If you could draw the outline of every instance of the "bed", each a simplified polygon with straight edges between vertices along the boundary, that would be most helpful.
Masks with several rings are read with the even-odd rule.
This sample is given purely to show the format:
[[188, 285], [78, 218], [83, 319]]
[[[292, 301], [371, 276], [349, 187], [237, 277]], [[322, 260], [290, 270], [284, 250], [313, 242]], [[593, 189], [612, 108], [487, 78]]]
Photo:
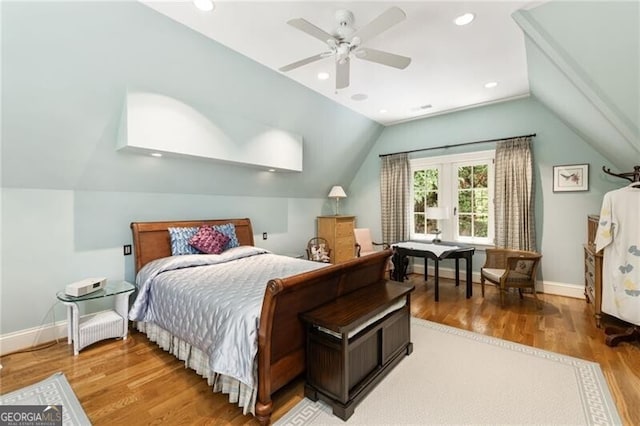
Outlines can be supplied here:
[[[250, 392], [251, 397], [244, 395], [245, 412], [250, 411], [263, 424], [269, 424], [273, 407], [271, 395], [303, 372], [305, 364], [305, 334], [299, 315], [345, 294], [383, 281], [387, 261], [392, 252], [388, 250], [335, 265], [329, 265], [276, 255], [254, 247], [253, 231], [249, 218], [239, 219], [150, 222], [135, 222], [131, 224], [134, 246], [136, 274], [144, 276], [148, 294], [155, 284], [161, 289], [170, 285], [162, 282], [188, 281], [184, 288], [197, 285], [188, 276], [195, 271], [207, 271], [206, 276], [218, 267], [225, 270], [224, 288], [235, 288], [229, 284], [235, 280], [245, 283], [247, 275], [260, 276], [262, 265], [285, 265], [281, 271], [297, 270], [301, 272], [256, 282], [260, 296], [253, 310], [254, 319], [242, 319], [243, 326], [236, 325], [232, 328], [248, 329], [250, 343], [256, 346], [256, 355], [242, 353], [242, 364], [251, 363], [254, 379], [249, 385], [240, 380], [240, 388], [235, 388], [238, 378], [233, 374], [222, 374], [216, 366], [206, 373], [206, 367], [193, 365], [194, 352], [209, 357], [210, 366], [224, 356], [208, 347], [204, 338], [173, 329], [171, 324], [181, 322], [171, 317], [177, 313], [161, 307], [160, 295], [149, 297], [147, 312], [154, 311], [141, 321], [139, 298], [144, 298], [141, 287], [132, 308], [138, 315], [138, 328], [193, 369], [213, 383], [214, 391], [229, 393], [231, 402], [239, 402], [237, 392]], [[240, 247], [225, 251], [219, 256], [231, 259], [224, 263], [213, 255], [191, 256], [171, 256], [171, 243], [168, 229], [233, 224]], [[181, 287], [177, 296], [170, 296], [171, 300], [189, 301], [189, 292]], [[169, 271], [164, 271], [154, 265], [174, 262], [178, 266]], [[196, 258], [194, 267], [184, 268], [185, 262], [191, 262], [189, 258]], [[205, 336], [212, 334], [203, 328], [197, 332]], [[201, 298], [202, 287], [198, 287], [195, 297]], [[255, 262], [258, 271], [254, 273], [249, 265]], [[202, 322], [209, 321], [209, 317], [200, 316]], [[158, 272], [152, 277], [149, 271], [154, 269]], [[159, 306], [151, 307], [151, 300]], [[229, 270], [233, 273], [233, 278], [229, 278]]]

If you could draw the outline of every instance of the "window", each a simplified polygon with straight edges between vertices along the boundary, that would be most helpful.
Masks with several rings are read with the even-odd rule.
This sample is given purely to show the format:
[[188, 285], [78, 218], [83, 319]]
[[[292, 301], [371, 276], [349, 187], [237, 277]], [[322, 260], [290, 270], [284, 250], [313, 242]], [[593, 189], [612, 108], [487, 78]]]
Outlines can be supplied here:
[[[413, 209], [410, 220], [411, 228], [411, 239], [434, 239], [436, 229], [442, 230], [442, 240], [476, 244], [493, 245], [493, 172], [494, 151], [483, 151], [471, 153], [410, 160], [412, 183], [412, 191]], [[425, 213], [428, 207], [444, 207], [449, 209], [450, 220], [438, 220], [428, 218]]]

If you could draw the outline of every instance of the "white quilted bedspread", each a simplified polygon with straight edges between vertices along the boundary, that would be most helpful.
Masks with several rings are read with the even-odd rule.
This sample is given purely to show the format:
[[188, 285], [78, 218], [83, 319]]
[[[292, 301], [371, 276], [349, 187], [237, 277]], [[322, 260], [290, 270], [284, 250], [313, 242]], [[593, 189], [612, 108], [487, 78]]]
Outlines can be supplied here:
[[327, 266], [327, 264], [297, 259], [273, 254], [264, 249], [248, 246], [241, 246], [226, 251], [220, 255], [192, 255], [174, 256], [153, 261], [143, 267], [137, 277], [139, 292], [128, 317], [134, 321], [152, 322], [205, 352], [209, 357], [210, 368], [215, 372], [233, 377], [249, 386], [255, 386], [254, 364], [257, 351], [259, 319], [267, 282], [274, 278], [281, 278]]

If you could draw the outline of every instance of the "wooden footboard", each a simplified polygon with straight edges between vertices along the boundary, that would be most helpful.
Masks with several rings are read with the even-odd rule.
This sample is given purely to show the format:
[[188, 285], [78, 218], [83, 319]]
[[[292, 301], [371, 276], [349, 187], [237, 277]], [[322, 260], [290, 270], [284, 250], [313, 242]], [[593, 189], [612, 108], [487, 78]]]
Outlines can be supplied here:
[[299, 314], [310, 310], [343, 295], [358, 289], [384, 281], [385, 271], [388, 259], [392, 254], [391, 250], [385, 250], [378, 253], [354, 259], [350, 261], [282, 279], [273, 279], [268, 284], [262, 306], [259, 331], [258, 368], [258, 399], [256, 403], [256, 416], [263, 425], [269, 423], [272, 410], [271, 394], [301, 374], [305, 367], [305, 338], [303, 325], [299, 318]]

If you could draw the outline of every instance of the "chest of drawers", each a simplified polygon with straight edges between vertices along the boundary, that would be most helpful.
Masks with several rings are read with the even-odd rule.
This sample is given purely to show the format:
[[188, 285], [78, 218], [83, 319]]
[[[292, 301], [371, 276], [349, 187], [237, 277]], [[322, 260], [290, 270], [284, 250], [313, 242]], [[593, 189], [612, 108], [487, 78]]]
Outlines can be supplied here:
[[599, 216], [595, 215], [588, 215], [587, 228], [588, 232], [587, 237], [588, 241], [584, 246], [585, 296], [592, 309], [595, 320], [598, 328], [601, 324], [602, 276], [602, 269], [603, 257], [602, 252], [596, 252], [595, 245], [595, 236], [597, 231]]
[[331, 263], [340, 263], [346, 261], [355, 257], [355, 238], [354, 234], [355, 222], [355, 216], [319, 216], [317, 219], [317, 227], [318, 229], [317, 236], [326, 239], [328, 244], [331, 249]]

